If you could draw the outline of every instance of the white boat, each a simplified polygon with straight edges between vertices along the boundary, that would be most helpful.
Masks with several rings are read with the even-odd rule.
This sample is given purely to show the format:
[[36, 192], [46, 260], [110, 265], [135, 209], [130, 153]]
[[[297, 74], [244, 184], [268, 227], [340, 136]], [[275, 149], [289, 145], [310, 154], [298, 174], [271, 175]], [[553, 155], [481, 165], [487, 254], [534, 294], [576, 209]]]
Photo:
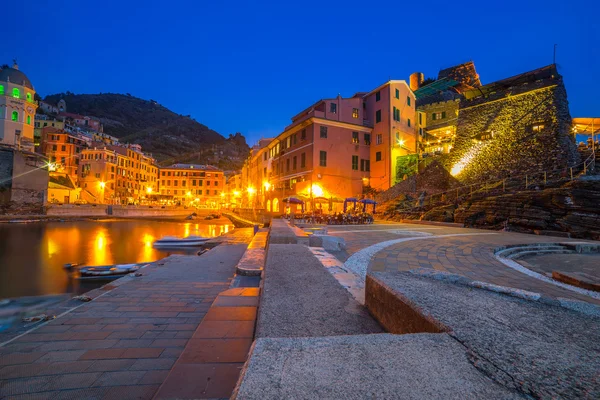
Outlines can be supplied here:
[[189, 236], [184, 238], [171, 236], [166, 236], [154, 242], [154, 247], [183, 247], [200, 246], [205, 242], [209, 240], [209, 238], [198, 236]]
[[95, 266], [82, 266], [75, 269], [78, 273], [74, 278], [78, 280], [114, 280], [137, 271], [143, 264], [116, 264], [118, 265]]

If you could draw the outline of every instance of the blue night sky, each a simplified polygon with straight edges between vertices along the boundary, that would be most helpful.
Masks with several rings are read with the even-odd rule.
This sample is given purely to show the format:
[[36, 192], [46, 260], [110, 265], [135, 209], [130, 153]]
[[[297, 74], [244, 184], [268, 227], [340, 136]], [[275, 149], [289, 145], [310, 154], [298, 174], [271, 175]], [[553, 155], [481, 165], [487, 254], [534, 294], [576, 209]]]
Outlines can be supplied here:
[[276, 136], [290, 121], [290, 117], [321, 98], [344, 96], [372, 89], [389, 79], [407, 79], [410, 73], [420, 71], [433, 78], [441, 68], [473, 60], [484, 84], [552, 63], [553, 44], [558, 43], [557, 62], [566, 82], [572, 116], [600, 116], [600, 30], [597, 23], [600, 7], [597, 0], [569, 0], [478, 2], [458, 1], [450, 8], [447, 1], [410, 2], [366, 1], [273, 2], [247, 1], [114, 1], [78, 0], [48, 1], [9, 1], [2, 6], [4, 18], [0, 28], [0, 63], [11, 63], [14, 57], [42, 96], [68, 90], [75, 93], [118, 92], [155, 100], [179, 114], [189, 115], [224, 135], [240, 131], [251, 144], [261, 137]]

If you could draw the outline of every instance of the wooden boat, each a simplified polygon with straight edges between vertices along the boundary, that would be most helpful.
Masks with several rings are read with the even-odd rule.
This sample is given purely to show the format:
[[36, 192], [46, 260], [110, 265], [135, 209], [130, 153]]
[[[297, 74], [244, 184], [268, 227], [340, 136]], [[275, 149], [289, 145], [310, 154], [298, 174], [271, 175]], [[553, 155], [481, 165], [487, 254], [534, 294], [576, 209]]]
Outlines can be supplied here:
[[205, 242], [209, 240], [209, 238], [198, 236], [189, 236], [185, 238], [176, 237], [170, 236], [166, 236], [154, 242], [154, 247], [182, 247], [201, 246]]
[[108, 281], [117, 279], [137, 271], [145, 264], [116, 264], [118, 265], [94, 266], [85, 266], [77, 267], [74, 271], [74, 278], [81, 281]]

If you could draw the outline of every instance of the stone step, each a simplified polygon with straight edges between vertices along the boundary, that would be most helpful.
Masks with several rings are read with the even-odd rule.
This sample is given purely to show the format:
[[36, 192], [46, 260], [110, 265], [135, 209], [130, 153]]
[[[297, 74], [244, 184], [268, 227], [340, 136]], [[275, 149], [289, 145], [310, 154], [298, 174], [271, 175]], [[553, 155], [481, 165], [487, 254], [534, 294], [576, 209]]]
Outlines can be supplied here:
[[558, 250], [564, 250], [568, 249], [565, 246], [553, 243], [546, 244], [539, 244], [516, 246], [507, 248], [496, 253], [498, 255], [506, 258], [510, 258], [514, 254], [525, 251], [535, 251]]
[[545, 249], [540, 249], [538, 250], [531, 250], [518, 252], [513, 254], [508, 257], [514, 259], [518, 259], [529, 256], [541, 255], [550, 254], [572, 254], [576, 252], [566, 249], [559, 250]]

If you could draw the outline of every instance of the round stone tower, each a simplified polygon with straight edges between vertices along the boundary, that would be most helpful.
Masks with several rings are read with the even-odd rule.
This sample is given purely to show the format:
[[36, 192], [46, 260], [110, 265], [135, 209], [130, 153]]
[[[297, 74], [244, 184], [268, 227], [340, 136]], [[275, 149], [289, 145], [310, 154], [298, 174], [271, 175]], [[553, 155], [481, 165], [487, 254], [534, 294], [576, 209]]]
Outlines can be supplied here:
[[35, 91], [31, 82], [25, 74], [19, 70], [16, 61], [12, 67], [7, 67], [0, 69], [0, 143], [18, 148], [23, 150], [34, 151], [34, 119], [38, 105], [35, 99]]

